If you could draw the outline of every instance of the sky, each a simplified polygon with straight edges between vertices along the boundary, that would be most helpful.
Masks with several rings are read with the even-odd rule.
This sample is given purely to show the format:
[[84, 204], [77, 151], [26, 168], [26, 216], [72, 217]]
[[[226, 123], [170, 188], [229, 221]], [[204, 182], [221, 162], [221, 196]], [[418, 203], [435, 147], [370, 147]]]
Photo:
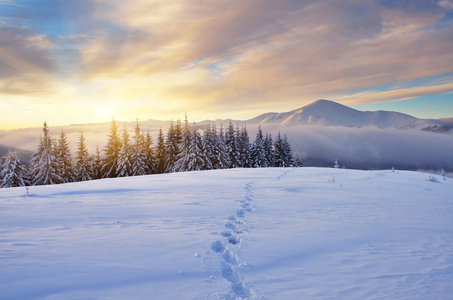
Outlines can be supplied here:
[[360, 110], [395, 110], [422, 118], [438, 118], [453, 117], [453, 0], [329, 0], [195, 0], [173, 1], [155, 0], [139, 1], [101, 0], [0, 0], [0, 129], [8, 129], [41, 126], [45, 119], [50, 126], [109, 121], [113, 117], [125, 121], [154, 119], [165, 120], [181, 118], [186, 112], [191, 120], [228, 118], [244, 120], [266, 112], [284, 112], [304, 106], [318, 99], [329, 99]]

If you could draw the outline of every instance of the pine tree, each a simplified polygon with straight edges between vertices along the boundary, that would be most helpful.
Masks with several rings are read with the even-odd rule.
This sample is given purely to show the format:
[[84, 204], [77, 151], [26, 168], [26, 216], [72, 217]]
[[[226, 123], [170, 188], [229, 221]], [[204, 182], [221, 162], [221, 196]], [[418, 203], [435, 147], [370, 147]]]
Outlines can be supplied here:
[[294, 161], [293, 157], [292, 148], [287, 139], [287, 135], [285, 133], [282, 144], [283, 148], [283, 153], [284, 153], [283, 157], [284, 167], [290, 167], [294, 165]]
[[0, 188], [16, 187], [28, 185], [28, 181], [26, 178], [26, 171], [25, 167], [21, 162], [16, 150], [9, 149], [8, 153], [2, 160], [0, 172]]
[[206, 169], [209, 170], [214, 168], [215, 160], [215, 149], [216, 137], [211, 124], [208, 124], [206, 129], [203, 134], [202, 143], [204, 151], [207, 161]]
[[243, 126], [238, 137], [238, 147], [240, 155], [240, 166], [244, 168], [248, 168], [251, 167], [251, 148], [250, 141], [247, 129], [245, 126]]
[[[178, 146], [179, 150], [178, 159], [175, 163], [173, 170], [173, 171], [178, 172], [182, 172], [188, 170], [189, 152], [192, 142], [193, 137], [192, 134], [191, 129], [188, 122], [187, 116], [186, 114], [184, 124], [182, 128], [181, 138], [179, 143]], [[194, 126], [195, 128], [195, 123]]]
[[62, 128], [60, 135], [60, 137], [57, 142], [56, 153], [56, 159], [58, 166], [58, 172], [64, 183], [73, 182], [75, 178], [75, 172], [73, 167], [70, 149], [68, 144], [66, 136]]
[[284, 155], [285, 157], [284, 149], [283, 140], [279, 131], [278, 134], [276, 141], [274, 143], [274, 166], [277, 167], [284, 167], [285, 165], [285, 160]]
[[172, 172], [174, 168], [175, 164], [178, 159], [179, 153], [179, 143], [181, 138], [180, 138], [179, 134], [180, 128], [179, 130], [177, 125], [176, 127], [173, 122], [171, 122], [170, 127], [167, 132], [166, 142], [165, 146], [166, 150], [166, 159], [165, 172]]
[[226, 148], [225, 143], [224, 135], [222, 126], [221, 125], [219, 133], [217, 136], [217, 131], [215, 125], [213, 128], [213, 133], [215, 137], [215, 145], [214, 149], [213, 168], [216, 169], [224, 169], [229, 168], [229, 157], [228, 157]]
[[108, 141], [106, 146], [104, 150], [105, 156], [104, 154], [102, 165], [102, 169], [101, 173], [103, 178], [111, 178], [118, 177], [119, 173], [118, 167], [119, 161], [119, 156], [121, 149], [121, 142], [120, 137], [118, 131], [118, 126], [114, 118], [111, 123], [110, 132], [108, 136]]
[[[133, 144], [131, 148], [131, 161], [132, 165], [131, 167], [132, 171], [131, 176], [137, 176], [149, 174], [146, 158], [147, 155], [145, 147], [145, 139], [141, 131], [140, 125], [137, 117], [136, 122], [136, 127], [135, 125], [133, 140], [134, 140]], [[124, 151], [124, 144], [123, 149]]]
[[85, 139], [82, 132], [80, 135], [76, 155], [76, 181], [88, 181], [93, 179], [92, 166], [92, 161], [89, 155], [85, 141]]
[[259, 126], [258, 131], [255, 140], [252, 147], [251, 154], [252, 167], [258, 168], [261, 167], [266, 167], [267, 165], [266, 157], [265, 153], [264, 142], [263, 134], [261, 128]]
[[145, 170], [147, 174], [153, 174], [157, 173], [156, 160], [154, 152], [152, 145], [152, 140], [149, 130], [146, 135], [144, 137], [142, 153], [143, 152], [145, 156], [144, 162], [145, 164]]
[[225, 145], [228, 158], [229, 162], [229, 166], [230, 168], [234, 168], [239, 167], [239, 154], [236, 141], [234, 127], [231, 121], [230, 120], [227, 130], [225, 134]]
[[275, 165], [275, 161], [273, 149], [273, 142], [272, 135], [268, 133], [265, 134], [264, 143], [264, 148], [266, 164], [266, 167], [274, 167]]
[[194, 171], [203, 170], [211, 167], [205, 153], [203, 147], [202, 139], [200, 134], [196, 128], [195, 123], [193, 126], [192, 136], [189, 147], [188, 158], [188, 162], [187, 171]]
[[132, 175], [133, 173], [132, 164], [133, 166], [132, 159], [131, 146], [128, 132], [127, 131], [126, 123], [124, 123], [124, 130], [122, 136], [122, 146], [119, 154], [118, 163], [118, 177], [127, 177]]
[[166, 169], [166, 163], [167, 159], [166, 150], [166, 146], [163, 133], [162, 128], [160, 128], [159, 131], [156, 148], [155, 150], [156, 160], [156, 172], [159, 173], [165, 173]]
[[94, 156], [91, 158], [92, 162], [92, 178], [95, 179], [99, 179], [103, 178], [102, 168], [103, 164], [103, 159], [98, 145], [97, 144]]
[[49, 134], [49, 129], [46, 121], [44, 124], [43, 131], [44, 135], [41, 139], [39, 144], [38, 149], [32, 156], [30, 163], [30, 173], [31, 183], [34, 185], [40, 185], [55, 184], [63, 182], [62, 178], [58, 173], [58, 167], [56, 163], [54, 142], [53, 141]]

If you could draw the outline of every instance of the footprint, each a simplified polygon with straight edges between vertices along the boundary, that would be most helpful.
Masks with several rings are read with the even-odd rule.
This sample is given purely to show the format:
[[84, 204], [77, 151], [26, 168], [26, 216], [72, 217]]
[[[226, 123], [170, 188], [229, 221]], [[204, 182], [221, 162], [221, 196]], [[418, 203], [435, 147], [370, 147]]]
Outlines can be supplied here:
[[228, 242], [231, 244], [235, 244], [234, 245], [239, 243], [240, 242], [240, 238], [237, 236], [231, 236], [228, 238]]
[[233, 283], [238, 283], [240, 280], [239, 275], [235, 267], [229, 263], [227, 262], [222, 262], [222, 276], [229, 281]]
[[225, 248], [221, 241], [216, 241], [212, 243], [212, 250], [217, 253], [219, 253], [223, 252]]
[[242, 218], [245, 216], [245, 212], [244, 209], [238, 209], [236, 213], [237, 217]]
[[229, 231], [224, 231], [220, 233], [222, 234], [221, 235], [225, 237], [229, 237], [233, 234]]
[[238, 264], [238, 259], [236, 254], [229, 249], [227, 248], [224, 253], [223, 255], [223, 259], [227, 262], [231, 264], [236, 265]]

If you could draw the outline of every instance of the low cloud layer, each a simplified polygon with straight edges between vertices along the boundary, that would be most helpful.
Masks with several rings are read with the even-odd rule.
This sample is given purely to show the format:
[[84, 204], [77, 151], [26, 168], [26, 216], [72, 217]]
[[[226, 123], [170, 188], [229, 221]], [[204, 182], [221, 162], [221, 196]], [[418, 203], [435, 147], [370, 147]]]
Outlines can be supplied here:
[[411, 130], [402, 130], [367, 128], [319, 127], [313, 126], [302, 126], [280, 129], [287, 133], [296, 153], [309, 164], [318, 164], [332, 166], [336, 157], [341, 165], [347, 168], [376, 169], [388, 169], [393, 167], [402, 169], [421, 170], [438, 170], [442, 169], [453, 172], [453, 134], [437, 134]]

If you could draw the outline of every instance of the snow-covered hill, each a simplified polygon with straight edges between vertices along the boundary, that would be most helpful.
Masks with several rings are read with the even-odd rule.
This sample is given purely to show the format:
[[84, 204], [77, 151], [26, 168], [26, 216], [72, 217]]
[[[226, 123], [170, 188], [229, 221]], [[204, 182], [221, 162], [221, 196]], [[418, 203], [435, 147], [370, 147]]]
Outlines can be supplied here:
[[447, 126], [447, 124], [437, 120], [419, 119], [409, 115], [390, 111], [359, 111], [332, 101], [324, 100], [318, 100], [299, 109], [283, 113], [267, 113], [246, 121], [246, 123], [257, 124], [278, 124], [287, 126], [302, 125], [314, 125], [335, 126], [358, 127], [356, 128], [366, 127], [388, 128], [403, 129], [427, 129], [438, 126]]
[[29, 196], [25, 196], [25, 188], [0, 189], [0, 299], [371, 299], [451, 299], [453, 286], [453, 180], [436, 175], [438, 182], [429, 181], [429, 174], [412, 172], [362, 171], [322, 168], [274, 169], [237, 169], [167, 174], [31, 187]]

